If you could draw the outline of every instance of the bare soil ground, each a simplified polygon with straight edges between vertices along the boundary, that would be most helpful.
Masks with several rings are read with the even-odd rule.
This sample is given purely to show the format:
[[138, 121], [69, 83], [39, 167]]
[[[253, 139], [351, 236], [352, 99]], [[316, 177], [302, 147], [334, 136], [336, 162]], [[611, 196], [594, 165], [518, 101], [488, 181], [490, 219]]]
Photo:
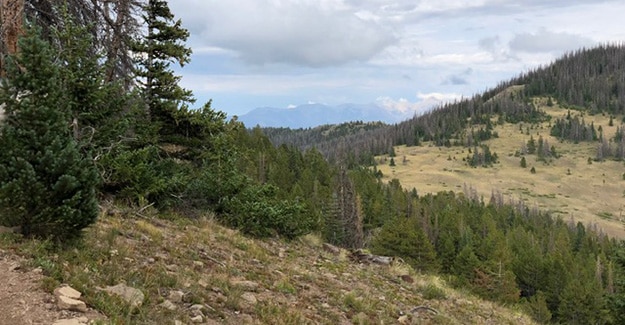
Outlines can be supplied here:
[[42, 290], [40, 282], [43, 277], [40, 270], [30, 271], [25, 271], [20, 268], [21, 260], [15, 256], [5, 251], [0, 251], [0, 316], [0, 325], [33, 324], [44, 324], [48, 325], [59, 319], [65, 318], [65, 315], [55, 309], [53, 304], [54, 298], [49, 294]]

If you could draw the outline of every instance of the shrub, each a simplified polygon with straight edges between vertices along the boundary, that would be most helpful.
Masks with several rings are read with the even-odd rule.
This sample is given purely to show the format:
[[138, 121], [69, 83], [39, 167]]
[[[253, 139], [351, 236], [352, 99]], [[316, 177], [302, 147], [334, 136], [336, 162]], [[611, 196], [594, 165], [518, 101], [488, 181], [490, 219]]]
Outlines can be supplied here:
[[189, 171], [190, 167], [181, 162], [177, 162], [172, 158], [161, 157], [161, 151], [156, 145], [137, 149], [127, 149], [121, 148], [103, 157], [102, 163], [106, 172], [104, 178], [107, 192], [116, 192], [118, 198], [124, 199], [134, 202], [155, 202], [158, 207], [166, 207], [175, 204], [177, 199], [181, 197], [181, 193], [185, 192], [191, 177]]
[[277, 188], [272, 185], [255, 185], [250, 184], [235, 196], [228, 198], [224, 198], [223, 203], [224, 212], [222, 217], [226, 224], [239, 229], [245, 233], [259, 237], [265, 237], [278, 235], [291, 239], [309, 233], [316, 229], [316, 223], [311, 214], [307, 213], [303, 204], [299, 202], [290, 200], [280, 200], [276, 198], [276, 194]]

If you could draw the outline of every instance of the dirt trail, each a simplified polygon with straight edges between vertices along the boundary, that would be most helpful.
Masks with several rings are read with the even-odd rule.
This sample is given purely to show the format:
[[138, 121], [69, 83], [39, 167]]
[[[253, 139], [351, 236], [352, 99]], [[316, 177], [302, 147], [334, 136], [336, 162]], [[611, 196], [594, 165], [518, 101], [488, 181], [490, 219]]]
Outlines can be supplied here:
[[0, 250], [0, 325], [17, 325], [40, 324], [50, 325], [61, 319], [69, 319], [77, 316], [73, 313], [66, 311], [59, 310], [54, 303], [55, 299], [52, 295], [42, 290], [41, 285], [42, 276], [40, 269], [30, 270], [24, 270], [20, 267], [22, 259], [4, 250]]

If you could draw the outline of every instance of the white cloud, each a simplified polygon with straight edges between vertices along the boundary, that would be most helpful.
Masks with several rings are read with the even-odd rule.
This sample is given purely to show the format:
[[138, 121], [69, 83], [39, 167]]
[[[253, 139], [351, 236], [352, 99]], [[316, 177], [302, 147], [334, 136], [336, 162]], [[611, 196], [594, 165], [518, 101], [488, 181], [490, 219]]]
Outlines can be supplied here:
[[510, 41], [509, 45], [512, 50], [517, 51], [533, 53], [546, 52], [561, 52], [569, 50], [572, 50], [586, 46], [591, 46], [597, 43], [589, 38], [577, 35], [566, 33], [559, 33], [550, 31], [543, 27], [534, 33], [526, 33], [518, 34]]
[[418, 101], [414, 102], [410, 102], [409, 99], [401, 98], [397, 100], [387, 96], [381, 96], [376, 99], [376, 104], [385, 109], [391, 111], [400, 112], [408, 116], [415, 114], [421, 114], [443, 103], [452, 101], [461, 98], [461, 95], [450, 93], [446, 94], [433, 92], [434, 93], [417, 93], [417, 97]]
[[365, 61], [396, 41], [391, 30], [381, 26], [371, 19], [362, 19], [351, 10], [347, 10], [336, 1], [236, 0], [238, 1], [211, 1], [202, 5], [202, 11], [185, 13], [189, 28], [196, 31], [201, 42], [236, 52], [243, 61], [254, 64], [265, 64], [282, 63], [315, 67], [339, 65], [354, 61]]

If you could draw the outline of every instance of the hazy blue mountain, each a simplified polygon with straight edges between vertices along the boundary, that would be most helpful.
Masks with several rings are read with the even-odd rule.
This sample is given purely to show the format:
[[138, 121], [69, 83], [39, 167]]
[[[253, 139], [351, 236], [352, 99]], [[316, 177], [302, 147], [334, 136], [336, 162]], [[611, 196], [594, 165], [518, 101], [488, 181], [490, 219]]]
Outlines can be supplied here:
[[262, 127], [278, 127], [301, 128], [313, 127], [326, 124], [337, 124], [352, 121], [361, 121], [365, 122], [380, 121], [387, 123], [396, 123], [412, 117], [412, 113], [406, 113], [387, 109], [375, 104], [344, 104], [336, 106], [332, 106], [321, 104], [305, 104], [290, 108], [260, 107], [238, 117], [239, 121], [242, 121], [249, 128], [259, 125]]

